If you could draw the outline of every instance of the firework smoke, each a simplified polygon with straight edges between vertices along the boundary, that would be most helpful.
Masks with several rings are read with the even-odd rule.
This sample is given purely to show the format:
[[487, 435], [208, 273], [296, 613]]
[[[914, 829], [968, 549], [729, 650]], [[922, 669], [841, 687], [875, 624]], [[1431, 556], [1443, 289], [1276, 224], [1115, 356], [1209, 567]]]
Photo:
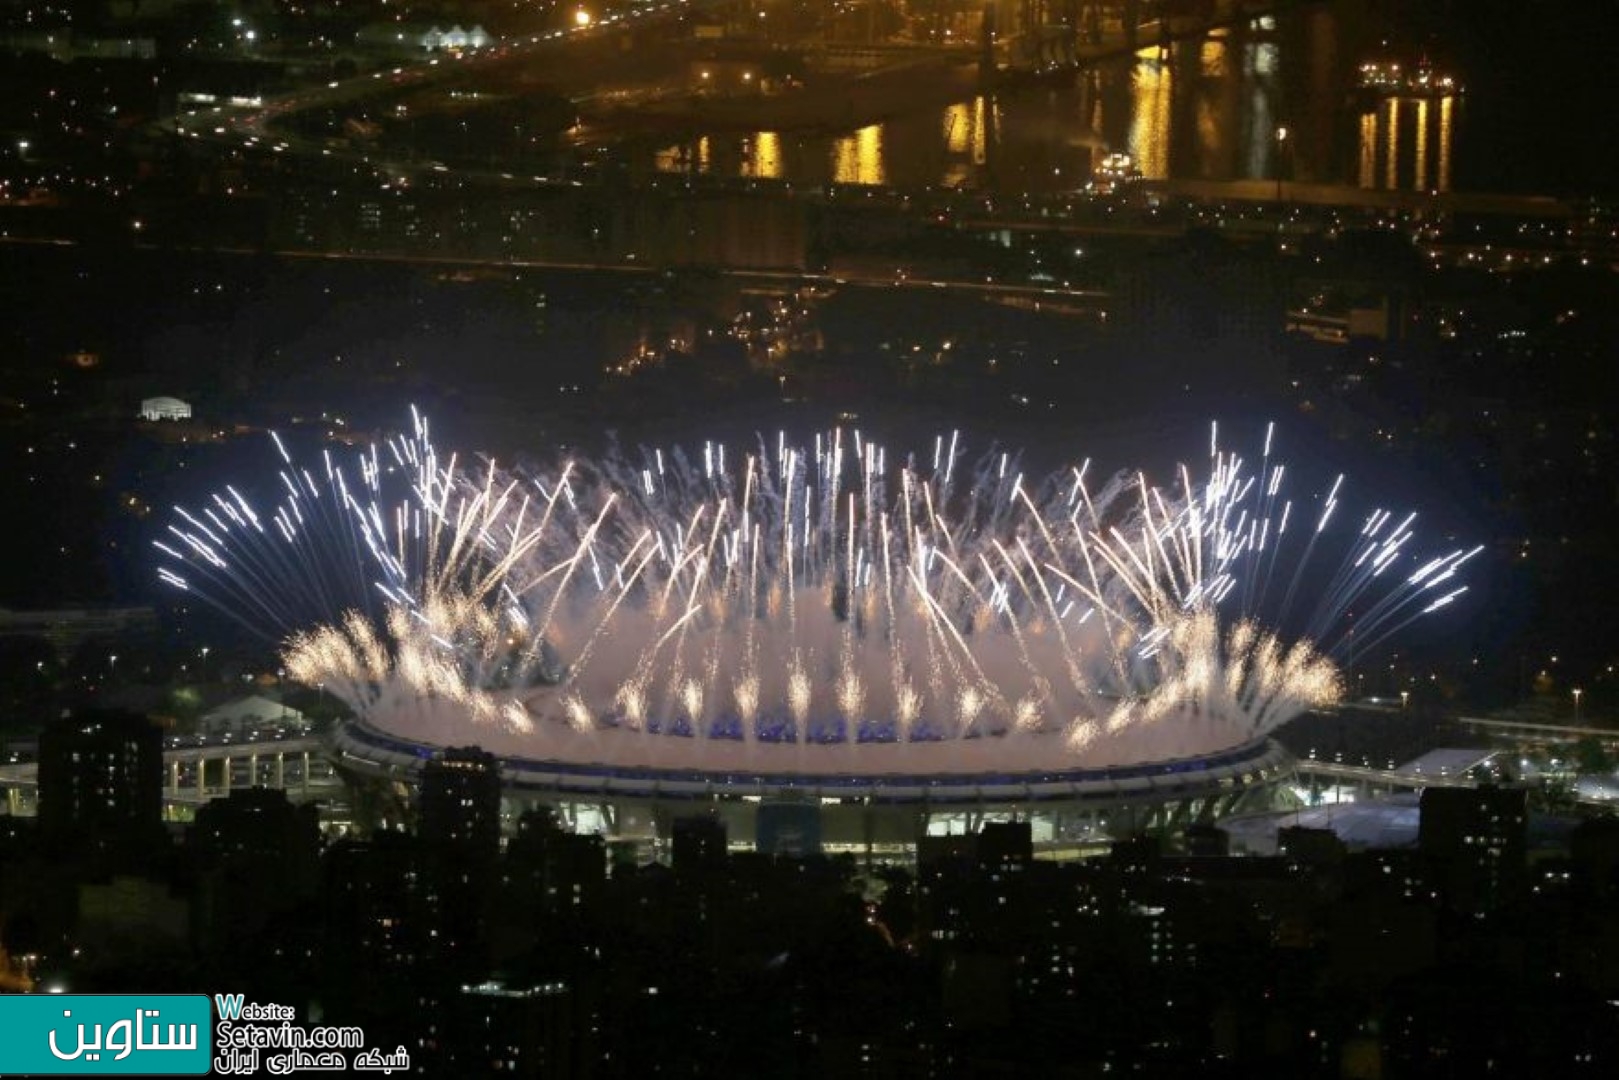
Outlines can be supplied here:
[[[1267, 429], [1262, 453], [1251, 463], [1211, 443], [1206, 477], [1181, 468], [1167, 487], [1123, 471], [1093, 484], [1087, 463], [1037, 481], [1025, 477], [1011, 454], [966, 461], [954, 434], [901, 459], [855, 431], [832, 431], [801, 447], [780, 436], [743, 452], [720, 444], [569, 462], [554, 471], [508, 470], [439, 456], [418, 416], [411, 435], [317, 467], [301, 466], [277, 439], [285, 498], [265, 514], [230, 487], [198, 511], [180, 509], [158, 547], [167, 558], [159, 576], [283, 637], [288, 674], [334, 693], [378, 727], [437, 742], [470, 741], [529, 758], [722, 768], [757, 768], [789, 756], [855, 771], [1026, 769], [1190, 756], [1257, 739], [1302, 711], [1337, 701], [1349, 606], [1362, 651], [1465, 591], [1455, 575], [1476, 549], [1420, 560], [1411, 555], [1414, 518], [1376, 509], [1346, 539], [1329, 540], [1343, 478], [1321, 500], [1294, 503]], [[1306, 573], [1319, 548], [1344, 553], [1327, 575]]]

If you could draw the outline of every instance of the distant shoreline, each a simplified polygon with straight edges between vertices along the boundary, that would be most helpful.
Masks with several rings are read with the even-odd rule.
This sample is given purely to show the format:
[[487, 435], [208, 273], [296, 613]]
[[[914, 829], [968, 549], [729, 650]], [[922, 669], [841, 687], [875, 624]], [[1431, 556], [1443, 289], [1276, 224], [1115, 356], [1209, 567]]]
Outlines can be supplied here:
[[843, 131], [859, 128], [903, 113], [964, 100], [977, 92], [977, 64], [955, 58], [931, 58], [888, 67], [852, 78], [822, 78], [801, 89], [776, 94], [713, 96], [691, 93], [638, 105], [620, 106], [582, 114], [589, 125], [620, 135], [657, 131]]

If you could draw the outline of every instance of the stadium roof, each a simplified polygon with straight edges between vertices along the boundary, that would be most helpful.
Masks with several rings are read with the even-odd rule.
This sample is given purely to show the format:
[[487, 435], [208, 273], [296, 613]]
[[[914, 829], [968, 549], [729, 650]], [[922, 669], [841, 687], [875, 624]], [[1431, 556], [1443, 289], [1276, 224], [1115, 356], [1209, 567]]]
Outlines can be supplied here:
[[[1296, 825], [1333, 831], [1350, 850], [1414, 848], [1418, 844], [1420, 824], [1420, 793], [1408, 792], [1377, 799], [1327, 805], [1298, 810], [1229, 818], [1219, 824], [1230, 836], [1233, 854], [1275, 855], [1279, 829]], [[1565, 850], [1568, 835], [1578, 818], [1530, 812], [1528, 824], [1528, 839], [1531, 850]]]
[[1420, 816], [1418, 794], [1408, 793], [1382, 799], [1321, 806], [1292, 811], [1228, 819], [1220, 824], [1230, 835], [1233, 850], [1256, 855], [1276, 854], [1278, 830], [1294, 825], [1331, 830], [1351, 849], [1415, 847], [1418, 839]]
[[1474, 769], [1487, 763], [1499, 754], [1499, 750], [1478, 748], [1436, 748], [1400, 766], [1396, 771], [1405, 774], [1446, 777], [1465, 776]]

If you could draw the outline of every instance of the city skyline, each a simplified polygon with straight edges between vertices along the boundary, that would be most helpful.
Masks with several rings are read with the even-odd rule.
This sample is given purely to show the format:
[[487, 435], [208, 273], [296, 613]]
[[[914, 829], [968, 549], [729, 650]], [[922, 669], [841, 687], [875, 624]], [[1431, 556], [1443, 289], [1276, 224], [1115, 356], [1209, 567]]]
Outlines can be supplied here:
[[195, 1051], [183, 1042], [88, 1037], [98, 992], [198, 1016], [214, 1072], [380, 1067], [441, 1076], [1160, 1074], [1396, 1077], [1610, 1073], [1618, 1056], [1614, 806], [1619, 806], [1615, 380], [1619, 201], [1600, 18], [1573, 2], [1510, 7], [1372, 0], [668, 0], [0, 4], [0, 461], [11, 557], [0, 562], [0, 1005], [26, 1027], [50, 993], [81, 1015], [77, 1060]]

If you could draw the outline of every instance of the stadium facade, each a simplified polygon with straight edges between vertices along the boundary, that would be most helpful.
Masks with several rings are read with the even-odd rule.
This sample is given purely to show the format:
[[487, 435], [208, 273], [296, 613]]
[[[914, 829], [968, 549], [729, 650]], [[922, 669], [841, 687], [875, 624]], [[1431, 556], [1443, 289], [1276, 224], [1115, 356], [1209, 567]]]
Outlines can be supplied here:
[[[819, 851], [868, 853], [885, 859], [909, 860], [921, 836], [975, 833], [984, 821], [1029, 821], [1036, 849], [1056, 856], [1093, 849], [1119, 838], [1143, 833], [1172, 834], [1193, 823], [1213, 823], [1232, 813], [1272, 808], [1294, 771], [1292, 757], [1274, 741], [1262, 738], [1203, 756], [1038, 772], [861, 774], [673, 769], [499, 756], [503, 817], [512, 822], [526, 809], [549, 806], [570, 829], [655, 847], [668, 842], [676, 819], [705, 814], [723, 820], [732, 846], [782, 851], [782, 833]], [[424, 766], [442, 753], [442, 747], [401, 737], [363, 721], [350, 721], [334, 734], [333, 757], [352, 781], [386, 786], [394, 798], [408, 805], [414, 801]]]

